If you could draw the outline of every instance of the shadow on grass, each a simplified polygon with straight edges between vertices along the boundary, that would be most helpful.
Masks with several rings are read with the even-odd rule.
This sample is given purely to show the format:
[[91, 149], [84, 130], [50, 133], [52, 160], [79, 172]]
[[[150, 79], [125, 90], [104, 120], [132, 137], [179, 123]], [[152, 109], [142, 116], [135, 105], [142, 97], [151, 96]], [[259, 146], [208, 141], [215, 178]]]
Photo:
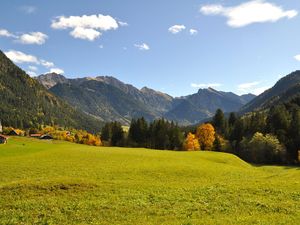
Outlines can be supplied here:
[[277, 166], [287, 170], [292, 169], [300, 170], [300, 165], [294, 165], [278, 164], [258, 164], [250, 163], [252, 166], [260, 168], [258, 167], [268, 167]]

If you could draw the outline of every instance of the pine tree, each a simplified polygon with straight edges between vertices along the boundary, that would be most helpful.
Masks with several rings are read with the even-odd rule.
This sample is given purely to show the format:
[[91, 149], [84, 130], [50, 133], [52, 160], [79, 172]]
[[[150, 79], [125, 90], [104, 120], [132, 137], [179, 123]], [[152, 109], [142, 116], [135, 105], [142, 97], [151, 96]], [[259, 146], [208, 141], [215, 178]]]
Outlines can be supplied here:
[[213, 122], [212, 123], [215, 128], [217, 132], [217, 133], [222, 134], [224, 135], [226, 132], [226, 121], [223, 111], [221, 109], [217, 109], [217, 110], [213, 118]]
[[300, 110], [298, 109], [297, 109], [293, 111], [292, 116], [292, 121], [288, 137], [289, 138], [287, 152], [289, 159], [293, 162], [299, 161], [298, 160], [298, 152], [300, 149]]
[[229, 115], [228, 122], [229, 127], [233, 127], [237, 119], [237, 117], [235, 113], [233, 112], [232, 111]]
[[131, 145], [139, 147], [147, 147], [148, 128], [148, 124], [144, 118], [143, 117], [136, 120], [134, 118], [131, 122], [131, 125], [129, 131], [128, 137], [131, 144]]
[[111, 128], [111, 145], [114, 146], [122, 146], [124, 143], [124, 132], [122, 126], [119, 122], [113, 122]]

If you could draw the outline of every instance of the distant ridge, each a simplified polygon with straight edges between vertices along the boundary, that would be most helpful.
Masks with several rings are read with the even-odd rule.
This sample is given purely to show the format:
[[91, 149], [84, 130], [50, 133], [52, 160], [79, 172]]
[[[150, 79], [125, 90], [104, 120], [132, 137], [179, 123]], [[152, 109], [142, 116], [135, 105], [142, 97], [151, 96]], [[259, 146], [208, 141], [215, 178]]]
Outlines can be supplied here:
[[287, 101], [300, 95], [300, 70], [298, 70], [282, 78], [271, 88], [267, 90], [260, 95], [255, 98], [247, 104], [241, 108], [240, 112], [245, 113], [253, 111], [257, 111], [267, 109], [276, 104], [282, 103]]
[[37, 76], [36, 79], [54, 94], [70, 103], [72, 105], [83, 110], [88, 114], [92, 115], [104, 121], [119, 121], [125, 124], [129, 124], [132, 118], [144, 116], [147, 120], [152, 120], [156, 118], [163, 117], [169, 120], [173, 120], [182, 125], [192, 125], [212, 116], [219, 107], [225, 112], [238, 111], [244, 105], [255, 97], [253, 94], [239, 96], [230, 92], [224, 92], [218, 91], [212, 88], [203, 89], [199, 89], [198, 93], [192, 95], [175, 98], [167, 94], [145, 87], [139, 89], [130, 84], [126, 84], [116, 78], [109, 76], [87, 77], [83, 78], [69, 79], [61, 75], [53, 73]]

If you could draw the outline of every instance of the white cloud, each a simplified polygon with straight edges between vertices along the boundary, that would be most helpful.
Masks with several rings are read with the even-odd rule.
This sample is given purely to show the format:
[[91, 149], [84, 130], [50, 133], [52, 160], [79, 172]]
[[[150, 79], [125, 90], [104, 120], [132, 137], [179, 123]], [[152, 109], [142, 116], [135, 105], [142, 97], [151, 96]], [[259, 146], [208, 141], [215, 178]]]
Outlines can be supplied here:
[[101, 33], [94, 29], [78, 27], [77, 27], [72, 31], [70, 33], [72, 37], [85, 40], [93, 41], [100, 36], [101, 36]]
[[219, 15], [223, 16], [227, 18], [227, 24], [231, 27], [237, 28], [246, 26], [255, 23], [271, 22], [275, 22], [281, 19], [286, 18], [290, 19], [297, 16], [298, 12], [295, 10], [289, 10], [285, 11], [283, 8], [272, 3], [270, 3], [264, 0], [252, 0], [233, 7], [225, 7], [221, 5], [205, 5], [200, 8], [200, 12], [206, 15]]
[[130, 25], [126, 22], [118, 21], [118, 24], [121, 26], [128, 26]]
[[30, 63], [39, 64], [39, 60], [35, 56], [23, 53], [23, 52], [13, 50], [9, 50], [11, 51], [4, 52], [6, 56], [14, 62], [17, 63]]
[[266, 90], [270, 88], [270, 86], [267, 86], [257, 87], [263, 82], [259, 81], [256, 81], [247, 83], [239, 84], [238, 86], [238, 90], [240, 94], [246, 94], [251, 93], [257, 95], [261, 94], [262, 93]]
[[41, 32], [32, 32], [19, 35], [16, 35], [12, 33], [5, 29], [0, 29], [0, 38], [1, 36], [14, 38], [16, 42], [24, 44], [36, 44], [41, 45], [45, 43], [46, 39], [48, 39], [48, 36], [45, 34]]
[[199, 30], [194, 29], [190, 29], [189, 31], [191, 35], [197, 35], [198, 31]]
[[27, 67], [31, 70], [29, 71], [37, 71], [39, 69], [35, 66], [29, 66]]
[[23, 34], [18, 38], [18, 42], [24, 44], [34, 44], [41, 45], [45, 43], [46, 39], [48, 39], [48, 36], [45, 34], [41, 32], [32, 32], [27, 34]]
[[[119, 26], [117, 21], [112, 17], [108, 15], [104, 15], [98, 14], [100, 15], [93, 15], [73, 16], [67, 17], [61, 16], [52, 21], [51, 27], [54, 29], [73, 29], [70, 33], [71, 36], [82, 39], [92, 41], [101, 36], [101, 32], [103, 31], [114, 30], [118, 28]], [[120, 22], [119, 23], [121, 26]]]
[[47, 68], [50, 68], [55, 66], [53, 62], [50, 62], [43, 59], [41, 59], [40, 62], [40, 64]]
[[14, 35], [7, 30], [5, 29], [0, 29], [0, 36], [7, 37], [15, 37], [15, 35]]
[[26, 13], [27, 14], [31, 14], [36, 12], [37, 8], [38, 7], [32, 6], [24, 6], [20, 7], [20, 10]]
[[246, 91], [260, 84], [262, 82], [260, 81], [256, 81], [247, 83], [239, 84], [238, 86], [238, 90], [242, 91]]
[[[55, 72], [61, 74], [65, 72], [61, 69], [57, 68], [55, 68], [55, 64], [52, 62], [47, 61], [43, 59], [40, 59], [35, 56], [23, 53], [23, 52], [20, 51], [10, 50], [6, 52], [3, 53], [15, 63], [23, 64], [26, 63], [32, 63], [38, 65], [40, 65], [46, 68], [50, 69], [51, 72]], [[27, 67], [29, 68], [28, 75], [30, 71], [33, 77], [33, 74], [39, 69], [35, 66], [31, 65]]]
[[208, 84], [200, 83], [202, 84], [191, 83], [191, 87], [196, 88], [207, 88], [209, 87], [214, 88], [222, 86], [222, 84], [218, 83], [206, 83]]
[[271, 88], [271, 86], [262, 86], [264, 87], [259, 87], [252, 90], [250, 93], [257, 95], [259, 95], [265, 91]]
[[65, 71], [59, 68], [52, 68], [49, 73], [63, 74], [64, 72]]
[[295, 56], [294, 55], [294, 59], [298, 61], [300, 61], [300, 54]]
[[135, 44], [134, 46], [140, 50], [150, 50], [149, 44], [148, 46], [146, 43], [142, 43], [144, 44]]
[[99, 45], [98, 47], [101, 49], [105, 48], [104, 47], [104, 45]]
[[207, 5], [203, 6], [200, 8], [200, 12], [201, 12], [206, 15], [215, 15], [222, 14], [224, 11], [224, 7], [221, 5], [217, 4], [213, 4], [211, 5]]
[[167, 30], [171, 33], [174, 34], [176, 34], [186, 29], [187, 28], [183, 25], [174, 25], [172, 26]]
[[26, 71], [26, 72], [29, 76], [33, 77], [37, 76], [36, 72], [32, 71]]

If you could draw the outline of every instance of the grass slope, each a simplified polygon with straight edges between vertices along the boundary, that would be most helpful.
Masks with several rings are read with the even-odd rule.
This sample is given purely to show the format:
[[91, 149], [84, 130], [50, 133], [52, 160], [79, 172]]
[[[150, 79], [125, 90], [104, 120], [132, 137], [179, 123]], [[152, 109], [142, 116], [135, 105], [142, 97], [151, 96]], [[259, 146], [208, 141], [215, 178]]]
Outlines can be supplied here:
[[10, 138], [8, 145], [0, 145], [0, 224], [180, 224], [300, 224], [300, 168], [276, 167], [254, 167], [229, 154], [209, 152], [181, 152], [159, 151], [140, 149], [106, 148], [92, 147], [56, 141], [42, 141], [23, 138]]

